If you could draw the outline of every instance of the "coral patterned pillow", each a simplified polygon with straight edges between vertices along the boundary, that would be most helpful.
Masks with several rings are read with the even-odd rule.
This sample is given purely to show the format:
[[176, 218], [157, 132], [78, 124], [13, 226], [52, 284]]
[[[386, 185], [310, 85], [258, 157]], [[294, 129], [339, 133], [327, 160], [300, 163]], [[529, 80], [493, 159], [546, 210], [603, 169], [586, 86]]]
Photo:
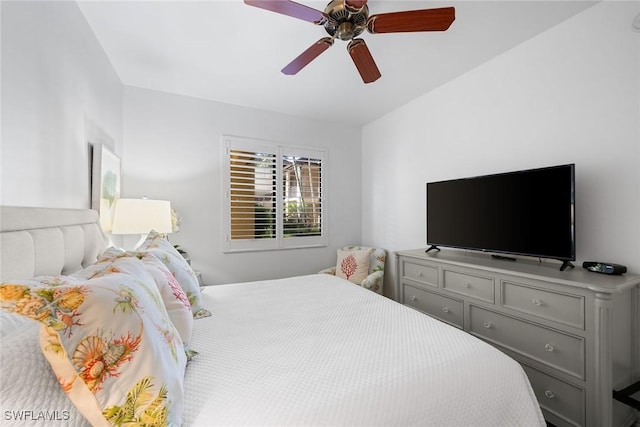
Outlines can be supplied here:
[[140, 252], [145, 251], [152, 253], [162, 261], [168, 269], [175, 277], [187, 296], [190, 303], [193, 316], [195, 319], [211, 316], [211, 313], [203, 305], [202, 297], [199, 284], [195, 274], [190, 266], [182, 256], [170, 243], [154, 230], [149, 233], [146, 239], [136, 250]]
[[166, 309], [171, 320], [178, 331], [186, 348], [189, 345], [193, 328], [193, 318], [191, 310], [191, 306], [184, 292], [173, 275], [159, 259], [151, 253], [147, 252], [126, 252], [113, 247], [107, 249], [98, 260], [98, 263], [103, 265], [103, 270], [108, 267], [117, 259], [123, 257], [136, 257], [142, 261], [146, 270], [153, 278], [159, 290]]
[[336, 276], [346, 279], [356, 284], [360, 285], [364, 279], [368, 276], [370, 260], [372, 250], [349, 250], [337, 249], [337, 257]]
[[77, 408], [92, 425], [126, 424], [149, 425], [181, 425], [183, 409], [183, 381], [186, 363], [186, 357], [180, 336], [170, 320], [156, 285], [140, 260], [134, 257], [124, 257], [114, 261], [109, 268], [87, 280], [66, 276], [44, 276], [30, 280], [0, 284], [0, 308], [38, 321], [43, 325], [40, 330], [40, 346], [63, 389]]
[[144, 263], [147, 270], [153, 277], [158, 286], [167, 311], [172, 322], [180, 334], [185, 347], [190, 344], [194, 318], [191, 311], [191, 306], [186, 295], [174, 276], [160, 260], [154, 255], [150, 253], [142, 253], [141, 260]]

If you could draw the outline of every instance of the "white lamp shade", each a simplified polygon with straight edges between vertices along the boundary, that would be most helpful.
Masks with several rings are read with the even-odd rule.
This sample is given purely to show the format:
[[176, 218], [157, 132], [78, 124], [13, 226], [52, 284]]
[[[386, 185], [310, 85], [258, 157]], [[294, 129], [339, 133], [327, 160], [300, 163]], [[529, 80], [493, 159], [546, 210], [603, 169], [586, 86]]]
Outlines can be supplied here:
[[112, 229], [112, 234], [146, 234], [153, 230], [165, 234], [172, 232], [171, 209], [170, 202], [161, 200], [137, 199], [121, 199], [116, 200]]

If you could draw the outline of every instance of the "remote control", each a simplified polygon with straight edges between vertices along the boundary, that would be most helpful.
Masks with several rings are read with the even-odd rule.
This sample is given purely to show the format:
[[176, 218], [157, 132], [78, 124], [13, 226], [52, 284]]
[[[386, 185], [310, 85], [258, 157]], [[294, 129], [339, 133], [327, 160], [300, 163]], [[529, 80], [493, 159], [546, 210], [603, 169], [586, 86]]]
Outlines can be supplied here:
[[599, 262], [592, 261], [590, 262], [585, 261], [583, 264], [583, 268], [593, 272], [612, 275], [619, 275], [623, 274], [627, 272], [626, 266], [621, 265], [613, 263]]

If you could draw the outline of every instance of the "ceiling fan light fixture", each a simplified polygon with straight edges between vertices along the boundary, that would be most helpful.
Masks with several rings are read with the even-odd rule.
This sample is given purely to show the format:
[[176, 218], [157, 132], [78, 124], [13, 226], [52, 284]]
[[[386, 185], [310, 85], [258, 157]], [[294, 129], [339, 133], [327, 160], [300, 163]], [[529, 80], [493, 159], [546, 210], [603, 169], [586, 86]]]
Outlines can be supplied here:
[[352, 2], [359, 3], [358, 9], [353, 9], [343, 0], [332, 0], [325, 9], [324, 14], [328, 17], [327, 21], [324, 25], [325, 29], [330, 36], [335, 37], [341, 40], [346, 41], [351, 40], [361, 34], [365, 29], [368, 16], [368, 8], [365, 2]]
[[356, 35], [356, 30], [353, 23], [347, 21], [339, 24], [335, 36], [341, 40], [345, 41], [353, 39]]

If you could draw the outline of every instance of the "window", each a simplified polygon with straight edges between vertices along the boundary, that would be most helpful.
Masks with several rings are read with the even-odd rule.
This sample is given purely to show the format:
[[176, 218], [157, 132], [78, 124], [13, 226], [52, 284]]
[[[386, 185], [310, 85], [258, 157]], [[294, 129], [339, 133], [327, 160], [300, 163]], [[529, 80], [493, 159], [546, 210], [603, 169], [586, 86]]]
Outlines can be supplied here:
[[323, 205], [324, 192], [322, 171], [325, 164], [325, 151], [298, 147], [289, 147], [247, 138], [224, 136], [223, 140], [225, 148], [223, 174], [225, 252], [326, 246], [325, 220]]

